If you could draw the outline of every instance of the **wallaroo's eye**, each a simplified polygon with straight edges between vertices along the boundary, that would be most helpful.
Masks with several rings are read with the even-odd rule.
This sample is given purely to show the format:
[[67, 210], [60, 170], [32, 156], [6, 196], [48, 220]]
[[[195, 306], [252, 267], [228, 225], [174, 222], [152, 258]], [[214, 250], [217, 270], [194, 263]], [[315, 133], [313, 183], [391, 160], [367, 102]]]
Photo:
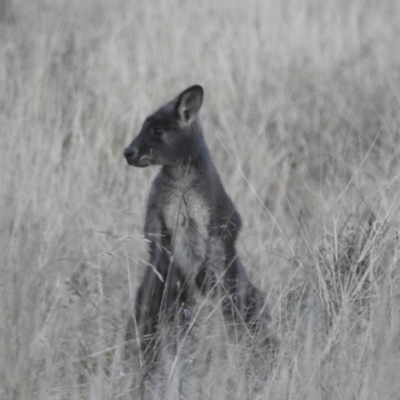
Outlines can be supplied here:
[[156, 135], [160, 135], [163, 134], [163, 130], [162, 129], [158, 127], [154, 127], [153, 129], [153, 133]]

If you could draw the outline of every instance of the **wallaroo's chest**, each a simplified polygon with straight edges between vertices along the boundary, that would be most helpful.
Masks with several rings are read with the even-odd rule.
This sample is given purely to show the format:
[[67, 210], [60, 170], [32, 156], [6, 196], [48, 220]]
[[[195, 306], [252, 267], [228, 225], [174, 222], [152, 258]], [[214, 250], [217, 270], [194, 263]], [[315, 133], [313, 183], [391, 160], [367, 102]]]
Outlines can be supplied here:
[[170, 234], [176, 232], [189, 231], [193, 234], [197, 233], [205, 236], [210, 222], [210, 209], [205, 197], [206, 194], [199, 191], [198, 187], [188, 186], [181, 182], [172, 183], [159, 194], [163, 196], [162, 201], [161, 215]]
[[190, 179], [191, 175], [186, 175], [186, 179], [171, 179], [160, 174], [154, 183], [152, 193], [150, 197], [150, 204], [156, 204], [157, 214], [154, 214], [155, 220], [151, 217], [151, 212], [148, 216], [148, 221], [146, 229], [147, 233], [164, 233], [157, 230], [162, 228], [167, 230], [167, 236], [165, 239], [170, 240], [170, 251], [169, 255], [173, 257], [174, 263], [180, 267], [185, 273], [189, 273], [197, 268], [204, 260], [206, 256], [209, 239], [209, 229], [211, 217], [211, 209], [206, 194], [201, 192], [200, 187], [195, 179]]

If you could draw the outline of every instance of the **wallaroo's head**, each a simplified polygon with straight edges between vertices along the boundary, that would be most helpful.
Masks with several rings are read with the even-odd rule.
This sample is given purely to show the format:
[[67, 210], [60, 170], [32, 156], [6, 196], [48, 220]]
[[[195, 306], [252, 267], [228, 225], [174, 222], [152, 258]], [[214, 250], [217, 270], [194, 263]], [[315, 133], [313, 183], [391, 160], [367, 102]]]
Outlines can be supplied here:
[[124, 155], [129, 165], [140, 167], [145, 167], [151, 165], [160, 165], [171, 166], [176, 165], [191, 157], [193, 151], [198, 138], [202, 136], [202, 132], [197, 117], [203, 101], [203, 88], [198, 85], [194, 85], [185, 90], [174, 99], [163, 106], [153, 114], [146, 118], [138, 135], [128, 147], [124, 151]]

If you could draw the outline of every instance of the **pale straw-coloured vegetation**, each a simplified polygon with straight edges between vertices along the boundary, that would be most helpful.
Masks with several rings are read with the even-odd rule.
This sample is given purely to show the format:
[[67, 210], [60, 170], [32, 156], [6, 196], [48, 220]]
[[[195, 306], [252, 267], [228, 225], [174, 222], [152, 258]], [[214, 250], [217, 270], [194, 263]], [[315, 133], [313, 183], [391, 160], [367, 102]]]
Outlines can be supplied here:
[[[398, 223], [400, 199], [400, 3], [395, 0], [283, 0], [215, 1], [0, 0], [0, 399], [138, 399], [142, 390], [149, 399], [342, 399], [397, 399], [400, 392], [400, 288]], [[148, 254], [142, 230], [148, 188], [157, 168], [138, 169], [127, 166], [121, 151], [134, 138], [147, 114], [195, 82], [205, 88], [205, 101], [201, 112], [206, 138], [227, 190], [243, 217], [244, 225], [237, 247], [253, 281], [266, 292], [272, 318], [271, 328], [281, 345], [267, 360], [247, 342], [230, 338], [216, 308], [207, 307], [197, 329], [197, 340], [182, 353], [183, 364], [167, 360], [156, 380], [140, 382], [140, 359], [126, 366], [122, 350], [126, 323]]]

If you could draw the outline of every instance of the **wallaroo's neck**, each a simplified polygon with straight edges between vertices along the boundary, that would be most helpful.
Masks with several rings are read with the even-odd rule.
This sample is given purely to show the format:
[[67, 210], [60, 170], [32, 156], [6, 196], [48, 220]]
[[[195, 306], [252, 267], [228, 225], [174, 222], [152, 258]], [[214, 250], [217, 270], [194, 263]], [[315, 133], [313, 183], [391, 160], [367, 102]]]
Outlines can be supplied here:
[[163, 172], [175, 180], [190, 179], [197, 179], [206, 174], [209, 168], [213, 166], [210, 154], [204, 139], [202, 135], [195, 138], [191, 144], [190, 148], [185, 149], [185, 157], [176, 164], [174, 165], [163, 166]]

